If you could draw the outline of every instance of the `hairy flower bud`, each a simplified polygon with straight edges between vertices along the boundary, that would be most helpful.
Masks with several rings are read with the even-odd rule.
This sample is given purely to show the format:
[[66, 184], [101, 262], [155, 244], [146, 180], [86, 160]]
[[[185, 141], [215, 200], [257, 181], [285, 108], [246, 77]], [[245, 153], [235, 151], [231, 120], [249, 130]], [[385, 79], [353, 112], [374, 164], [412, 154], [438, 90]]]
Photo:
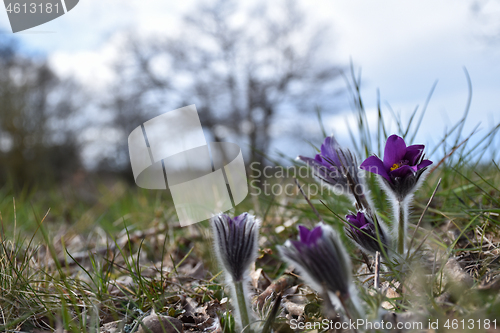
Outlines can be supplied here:
[[358, 174], [359, 170], [357, 160], [350, 150], [341, 148], [333, 136], [330, 136], [326, 138], [321, 146], [321, 152], [313, 158], [301, 156], [298, 156], [299, 159], [307, 164], [312, 170], [313, 176], [320, 181], [323, 185], [327, 185], [339, 194], [343, 194], [355, 198], [358, 203], [368, 209], [368, 204], [365, 191], [365, 186], [360, 178]]
[[352, 281], [350, 260], [337, 234], [330, 226], [321, 223], [311, 230], [303, 226], [299, 226], [299, 240], [295, 241], [287, 241], [284, 246], [279, 246], [279, 250], [283, 259], [298, 269], [306, 282], [314, 289], [321, 293], [331, 293], [345, 299], [350, 298], [350, 288]]
[[257, 255], [259, 222], [251, 215], [244, 213], [231, 219], [227, 214], [220, 214], [212, 218], [211, 222], [214, 233], [215, 248], [217, 256], [221, 265], [225, 268], [226, 272], [231, 276], [234, 281], [242, 281], [245, 273], [251, 263], [255, 261]]
[[385, 227], [380, 224], [376, 219], [372, 218], [369, 214], [365, 214], [364, 212], [358, 211], [356, 215], [352, 214], [346, 215], [346, 218], [348, 225], [344, 228], [347, 235], [366, 253], [373, 255], [377, 252], [383, 253], [387, 253], [390, 247], [390, 239]]

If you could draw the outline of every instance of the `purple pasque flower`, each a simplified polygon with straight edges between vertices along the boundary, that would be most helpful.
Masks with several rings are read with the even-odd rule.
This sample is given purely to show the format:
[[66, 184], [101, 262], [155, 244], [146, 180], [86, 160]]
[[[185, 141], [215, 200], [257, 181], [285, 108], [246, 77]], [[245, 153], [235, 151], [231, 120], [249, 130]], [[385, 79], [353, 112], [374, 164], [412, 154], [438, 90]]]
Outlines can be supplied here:
[[225, 269], [235, 282], [242, 281], [247, 270], [251, 263], [254, 262], [257, 256], [258, 244], [258, 238], [259, 222], [251, 215], [244, 213], [233, 218], [226, 214], [220, 214], [212, 218], [211, 222], [214, 233], [215, 249], [219, 262]]
[[360, 166], [361, 169], [380, 175], [385, 183], [395, 194], [400, 202], [409, 194], [413, 191], [422, 174], [432, 163], [432, 161], [424, 159], [424, 145], [412, 145], [407, 147], [403, 139], [396, 135], [391, 135], [387, 140], [385, 147], [383, 162], [378, 156], [369, 156]]
[[358, 177], [358, 165], [356, 159], [348, 149], [342, 149], [336, 140], [333, 136], [325, 137], [319, 154], [316, 154], [315, 158], [306, 157], [298, 155], [298, 158], [312, 168], [313, 175], [325, 184], [342, 189], [344, 194], [351, 194], [354, 192], [361, 196], [363, 192], [363, 186]]
[[299, 240], [293, 241], [288, 241], [282, 246], [278, 247], [281, 257], [287, 262], [298, 269], [304, 280], [320, 293], [331, 293], [342, 299], [349, 299], [352, 289], [351, 263], [337, 234], [331, 227], [320, 222], [316, 227], [310, 230], [303, 226], [299, 226]]
[[[390, 239], [385, 227], [380, 224], [377, 219], [372, 218], [370, 214], [358, 211], [356, 215], [352, 214], [346, 215], [347, 226], [344, 228], [348, 237], [352, 239], [363, 251], [374, 256], [377, 251], [381, 253], [387, 253], [388, 251]], [[377, 235], [377, 228], [378, 232], [379, 238]], [[383, 252], [381, 246], [382, 246], [384, 251]]]

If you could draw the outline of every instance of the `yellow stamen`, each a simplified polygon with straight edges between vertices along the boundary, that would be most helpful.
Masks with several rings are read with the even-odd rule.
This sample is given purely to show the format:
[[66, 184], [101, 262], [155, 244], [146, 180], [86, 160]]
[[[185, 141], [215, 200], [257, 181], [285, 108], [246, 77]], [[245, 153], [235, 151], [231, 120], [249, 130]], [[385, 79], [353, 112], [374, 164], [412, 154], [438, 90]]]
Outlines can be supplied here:
[[394, 171], [394, 170], [399, 168], [401, 166], [398, 164], [393, 164], [393, 165], [390, 169], [390, 171]]

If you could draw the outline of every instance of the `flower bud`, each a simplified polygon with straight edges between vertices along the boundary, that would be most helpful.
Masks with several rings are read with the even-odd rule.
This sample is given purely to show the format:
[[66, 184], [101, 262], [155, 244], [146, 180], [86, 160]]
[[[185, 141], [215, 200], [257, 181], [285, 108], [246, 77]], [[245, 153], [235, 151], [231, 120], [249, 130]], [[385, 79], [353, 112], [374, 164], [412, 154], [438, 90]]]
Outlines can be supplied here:
[[211, 222], [214, 233], [215, 249], [218, 259], [220, 263], [228, 274], [235, 282], [242, 281], [245, 273], [249, 267], [255, 260], [257, 256], [259, 222], [251, 215], [244, 213], [231, 219], [227, 214], [220, 214], [212, 218]]

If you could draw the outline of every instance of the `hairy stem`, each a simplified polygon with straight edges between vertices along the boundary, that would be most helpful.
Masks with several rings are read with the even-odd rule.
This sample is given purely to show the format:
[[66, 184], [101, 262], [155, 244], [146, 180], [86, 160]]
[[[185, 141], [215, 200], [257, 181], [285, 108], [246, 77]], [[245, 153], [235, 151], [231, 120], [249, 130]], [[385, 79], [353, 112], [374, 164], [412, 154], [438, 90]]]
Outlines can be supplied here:
[[396, 209], [397, 211], [398, 234], [398, 242], [397, 247], [398, 253], [402, 255], [404, 254], [406, 237], [406, 224], [407, 214], [405, 213], [404, 204], [404, 199], [403, 201], [399, 201], [398, 200]]
[[[348, 297], [346, 298], [342, 297], [338, 297], [344, 309], [346, 315], [352, 323], [353, 322], [357, 322], [357, 320], [362, 318], [361, 315], [352, 299]], [[357, 333], [357, 329], [354, 329], [354, 332]]]
[[249, 317], [246, 299], [245, 298], [245, 294], [244, 290], [243, 281], [234, 281], [235, 290], [237, 301], [238, 306], [237, 307], [239, 311], [239, 316], [241, 320], [241, 324], [242, 328], [246, 332], [252, 332], [249, 327], [250, 322]]

